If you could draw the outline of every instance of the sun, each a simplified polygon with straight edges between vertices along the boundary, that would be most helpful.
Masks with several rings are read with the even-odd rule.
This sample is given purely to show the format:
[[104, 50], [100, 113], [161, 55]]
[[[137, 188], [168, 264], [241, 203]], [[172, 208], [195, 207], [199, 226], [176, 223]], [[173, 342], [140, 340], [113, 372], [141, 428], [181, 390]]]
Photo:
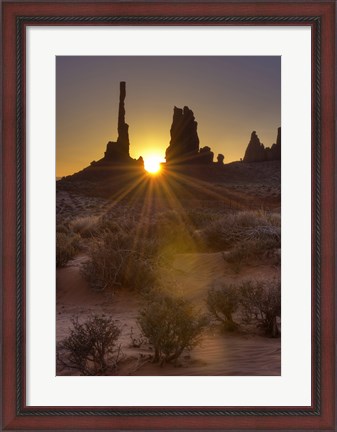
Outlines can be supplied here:
[[153, 155], [151, 156], [149, 156], [144, 159], [144, 167], [147, 172], [151, 174], [157, 174], [160, 172], [161, 166], [162, 165], [160, 165], [162, 161], [160, 157]]

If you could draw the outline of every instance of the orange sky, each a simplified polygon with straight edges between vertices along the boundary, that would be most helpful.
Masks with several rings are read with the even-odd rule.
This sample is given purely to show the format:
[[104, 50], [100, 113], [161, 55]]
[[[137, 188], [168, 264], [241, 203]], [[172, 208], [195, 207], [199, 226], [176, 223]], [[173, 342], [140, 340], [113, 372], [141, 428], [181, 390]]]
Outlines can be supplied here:
[[77, 172], [103, 156], [107, 142], [116, 140], [119, 92], [119, 81], [126, 81], [126, 121], [129, 125], [130, 155], [135, 158], [156, 155], [164, 160], [166, 148], [169, 144], [172, 119], [174, 106], [182, 107], [186, 105], [193, 110], [198, 126], [200, 146], [210, 146], [215, 155], [215, 160], [218, 153], [224, 153], [226, 163], [242, 158], [252, 131], [256, 130], [261, 142], [270, 147], [276, 141], [277, 129], [281, 124], [281, 57], [157, 57], [57, 57], [56, 66], [56, 172], [59, 177]]

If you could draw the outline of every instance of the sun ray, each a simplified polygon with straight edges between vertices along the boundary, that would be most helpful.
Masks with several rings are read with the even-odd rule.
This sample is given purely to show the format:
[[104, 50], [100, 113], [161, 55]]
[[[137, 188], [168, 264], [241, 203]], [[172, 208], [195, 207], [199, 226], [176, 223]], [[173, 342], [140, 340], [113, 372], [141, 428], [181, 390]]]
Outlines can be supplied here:
[[135, 191], [136, 188], [142, 185], [146, 181], [146, 177], [143, 175], [135, 179], [132, 183], [128, 184], [121, 189], [110, 197], [111, 205], [110, 203], [109, 210], [116, 206], [119, 203], [126, 197], [131, 194], [131, 192]]
[[225, 205], [238, 210], [243, 210], [249, 208], [243, 203], [238, 201], [234, 198], [230, 197], [228, 193], [224, 190], [220, 193], [215, 191], [210, 188], [208, 183], [186, 174], [183, 174], [174, 170], [170, 170], [170, 174], [173, 178], [194, 190], [194, 192], [197, 192], [209, 197], [210, 199], [214, 199], [220, 201]]
[[146, 190], [140, 215], [137, 226], [136, 227], [136, 231], [133, 243], [133, 247], [136, 249], [138, 244], [141, 244], [141, 239], [146, 238], [148, 233], [149, 227], [149, 223], [146, 223], [151, 211], [152, 202], [153, 198], [153, 186], [150, 181], [146, 186]]

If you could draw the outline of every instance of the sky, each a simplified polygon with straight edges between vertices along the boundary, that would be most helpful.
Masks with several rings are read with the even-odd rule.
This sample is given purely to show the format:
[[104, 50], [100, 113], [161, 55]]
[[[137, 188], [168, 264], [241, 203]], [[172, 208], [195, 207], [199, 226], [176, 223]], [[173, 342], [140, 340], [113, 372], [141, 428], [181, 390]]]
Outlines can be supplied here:
[[281, 124], [281, 57], [277, 56], [102, 56], [57, 56], [56, 62], [56, 177], [72, 174], [103, 157], [107, 142], [117, 140], [117, 128], [120, 81], [126, 81], [125, 118], [129, 126], [130, 154], [132, 158], [155, 156], [165, 160], [165, 150], [169, 144], [174, 105], [179, 107], [188, 106], [193, 112], [197, 122], [200, 147], [210, 146], [215, 155], [222, 153], [225, 157], [224, 164], [243, 158], [252, 130], [256, 131], [262, 143], [267, 147], [276, 142], [277, 129]]

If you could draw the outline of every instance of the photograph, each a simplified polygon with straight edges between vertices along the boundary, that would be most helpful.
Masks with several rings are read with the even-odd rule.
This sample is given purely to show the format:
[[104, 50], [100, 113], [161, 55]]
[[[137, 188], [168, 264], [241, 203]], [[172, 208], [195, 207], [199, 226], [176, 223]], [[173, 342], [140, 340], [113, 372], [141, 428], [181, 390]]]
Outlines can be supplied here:
[[56, 56], [56, 376], [281, 376], [281, 56]]
[[336, 240], [336, 3], [332, 0], [234, 2], [230, 0], [180, 2], [169, 0], [150, 2], [46, 0], [0, 0], [2, 7], [2, 198], [2, 268], [2, 390], [2, 430], [115, 430], [323, 431], [336, 430]]

